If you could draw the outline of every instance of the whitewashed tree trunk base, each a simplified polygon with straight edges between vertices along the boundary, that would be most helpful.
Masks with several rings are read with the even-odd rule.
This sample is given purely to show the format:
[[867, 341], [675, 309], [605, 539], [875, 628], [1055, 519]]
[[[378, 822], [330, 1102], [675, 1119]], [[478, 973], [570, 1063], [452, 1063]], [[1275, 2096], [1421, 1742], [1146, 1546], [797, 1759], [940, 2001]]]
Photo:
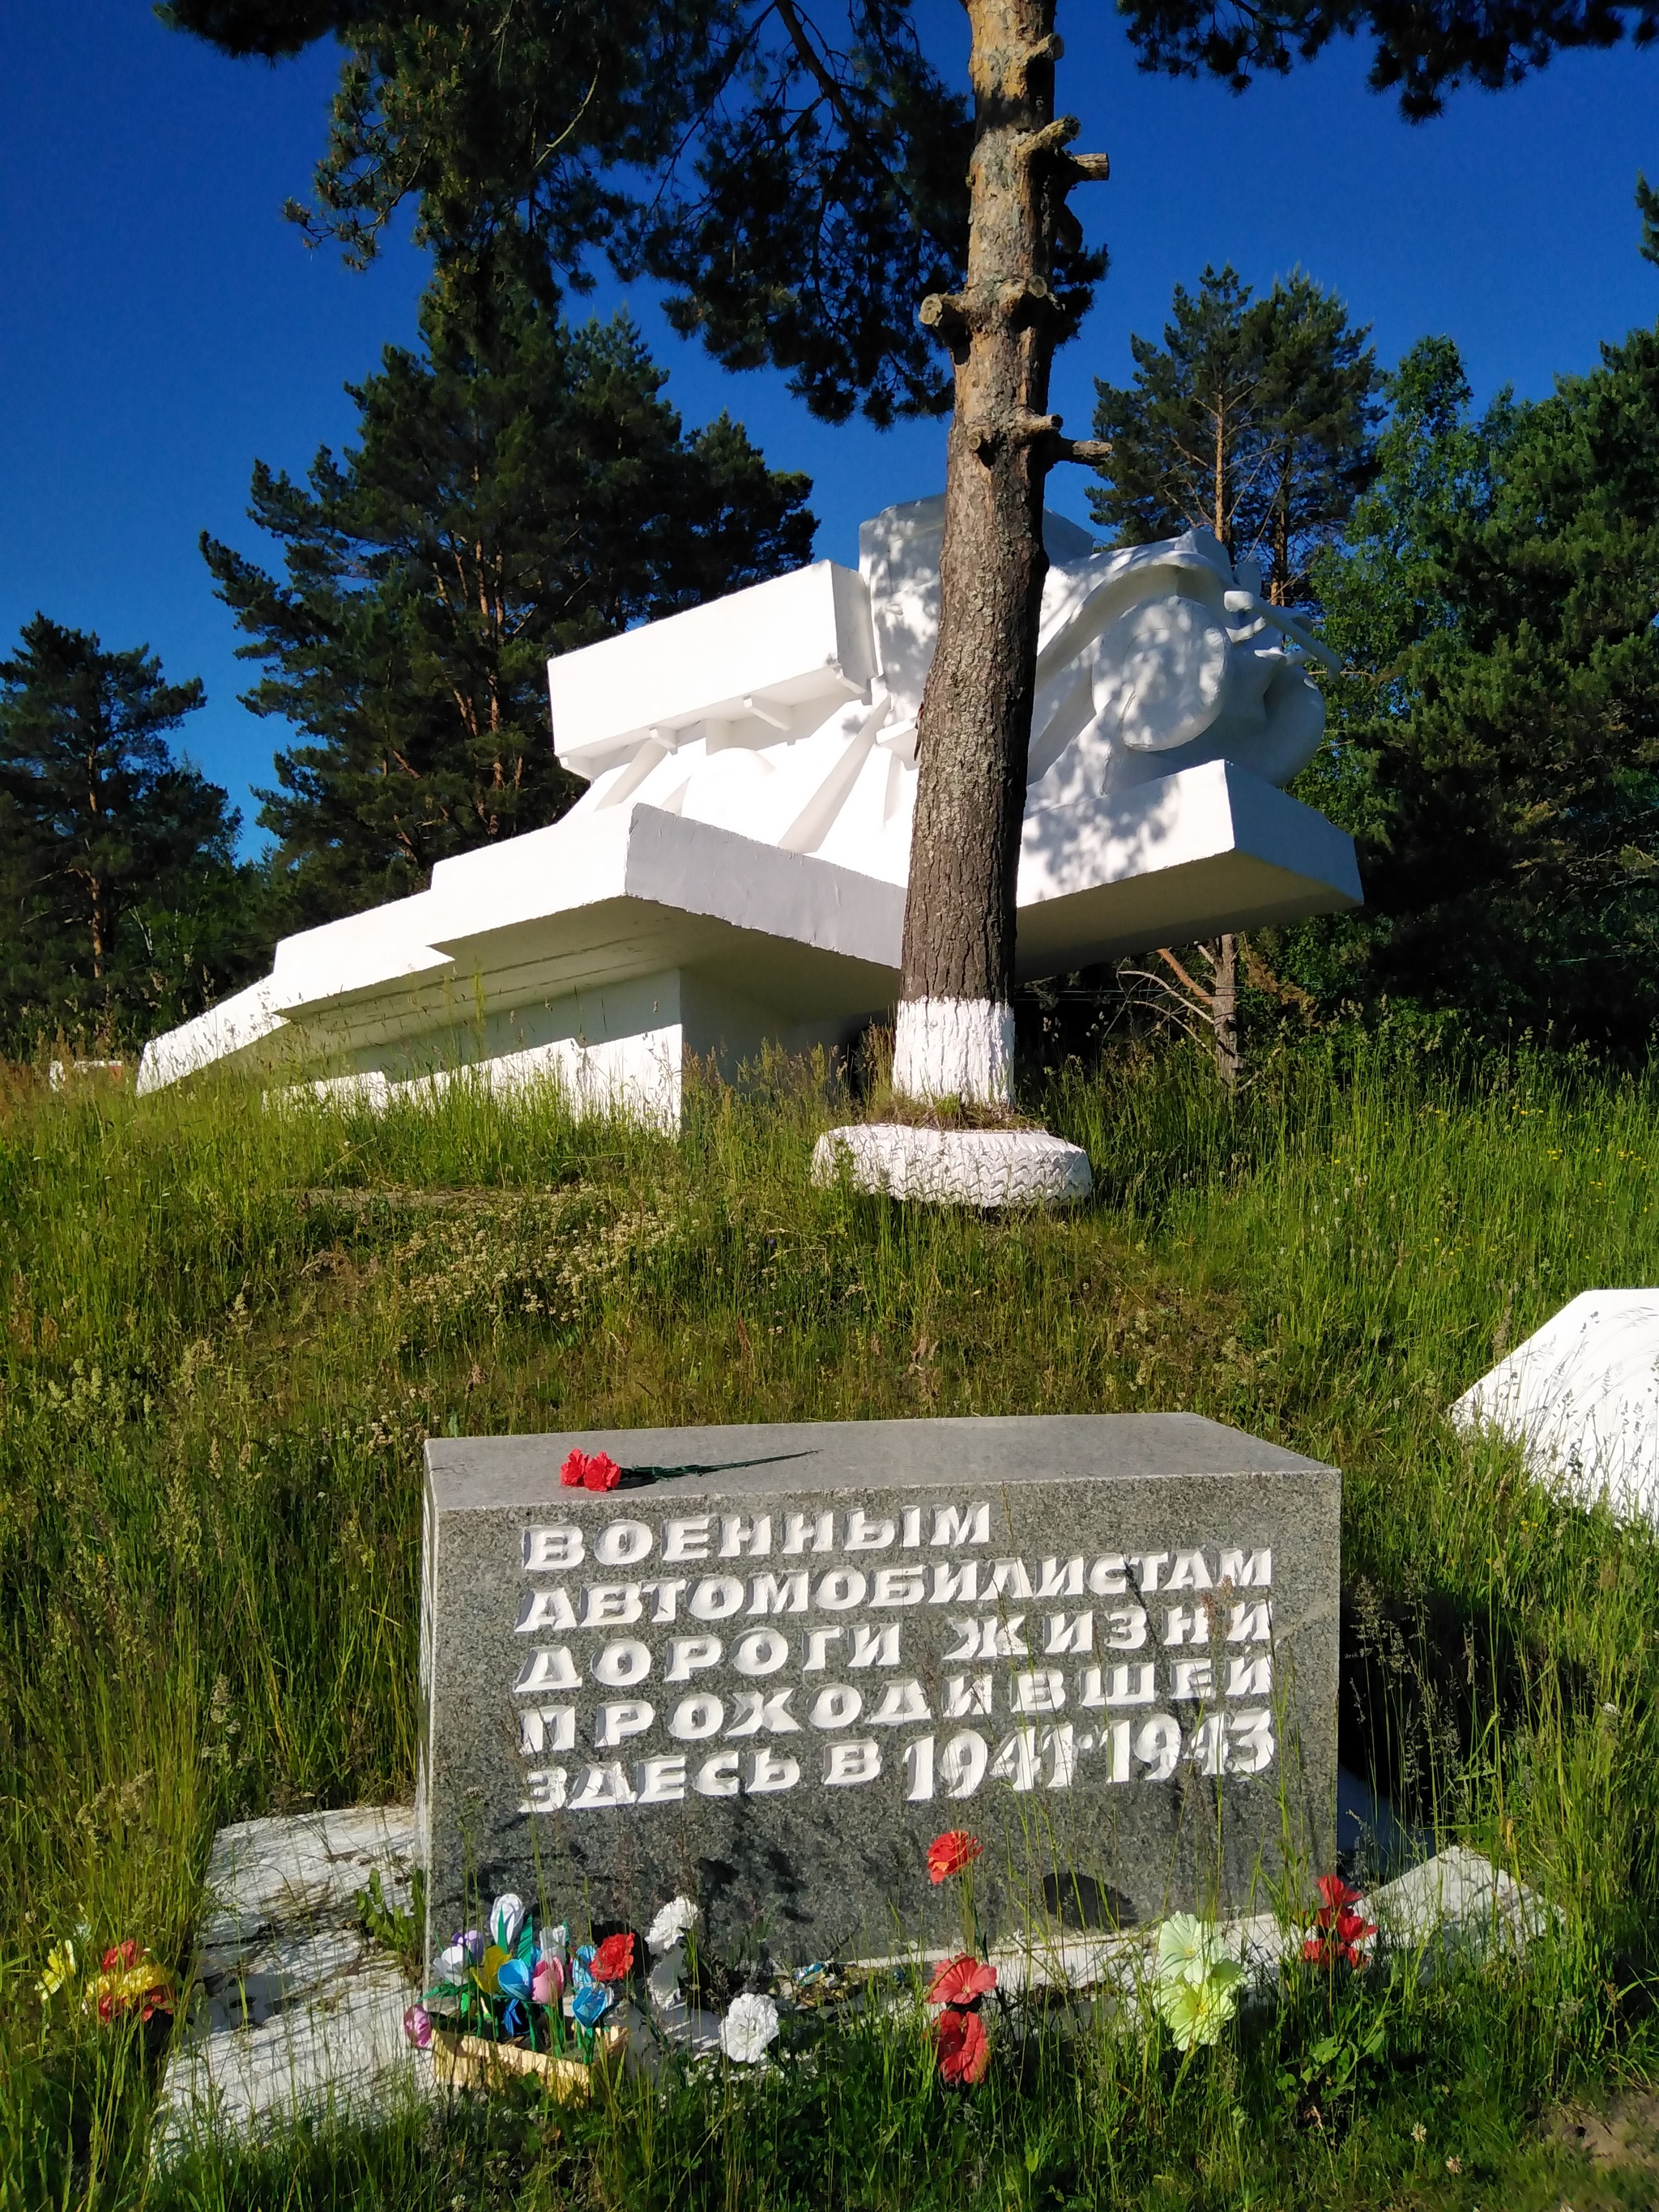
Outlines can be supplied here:
[[1011, 1102], [1014, 1047], [1014, 1018], [1011, 1006], [988, 1000], [924, 998], [898, 1002], [892, 1080], [897, 1095], [926, 1102], [947, 1099], [1005, 1106]]
[[1081, 1149], [1043, 1131], [944, 1129], [908, 1125], [874, 1123], [836, 1128], [819, 1138], [813, 1156], [813, 1179], [823, 1185], [835, 1183], [844, 1171], [856, 1188], [897, 1199], [968, 1206], [982, 1209], [1055, 1205], [1087, 1198], [1093, 1185], [1087, 1156]]

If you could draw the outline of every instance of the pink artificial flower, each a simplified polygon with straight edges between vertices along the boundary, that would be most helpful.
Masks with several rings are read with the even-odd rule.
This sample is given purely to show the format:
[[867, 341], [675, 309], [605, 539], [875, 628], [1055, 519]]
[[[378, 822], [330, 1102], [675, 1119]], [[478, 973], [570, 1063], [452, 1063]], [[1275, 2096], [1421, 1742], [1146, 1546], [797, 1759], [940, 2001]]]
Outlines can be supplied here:
[[408, 2008], [403, 2018], [404, 2032], [409, 2042], [416, 2048], [424, 2049], [430, 2045], [433, 2031], [430, 2015], [423, 2006], [416, 2002]]
[[531, 1992], [532, 2002], [544, 2006], [556, 2002], [563, 1989], [563, 1970], [557, 1958], [544, 1955], [538, 1960], [532, 1977]]
[[927, 2002], [957, 2007], [968, 2007], [997, 1985], [996, 1968], [965, 1954], [945, 1962], [938, 1968], [927, 1994]]

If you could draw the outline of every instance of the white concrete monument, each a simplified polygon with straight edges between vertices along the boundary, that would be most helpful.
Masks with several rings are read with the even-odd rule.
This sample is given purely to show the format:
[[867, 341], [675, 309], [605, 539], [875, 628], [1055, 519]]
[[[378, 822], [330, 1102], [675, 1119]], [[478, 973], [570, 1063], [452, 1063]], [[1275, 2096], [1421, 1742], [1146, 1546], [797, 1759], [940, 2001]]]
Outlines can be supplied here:
[[[382, 1102], [467, 1075], [501, 1088], [556, 1076], [580, 1104], [676, 1123], [689, 1054], [733, 1069], [769, 1042], [793, 1049], [840, 1042], [896, 1004], [916, 773], [916, 718], [936, 635], [943, 499], [890, 508], [861, 527], [858, 573], [826, 561], [553, 660], [549, 666], [555, 750], [590, 788], [557, 824], [438, 864], [427, 891], [282, 940], [270, 977], [148, 1045], [137, 1085], [148, 1091], [216, 1061], [236, 1061], [268, 1080], [305, 1078]], [[1109, 552], [1052, 515], [1018, 894], [1018, 970], [1024, 979], [1062, 972], [1121, 952], [1350, 907], [1361, 897], [1351, 840], [1280, 789], [1318, 746], [1324, 710], [1305, 663], [1328, 655], [1290, 615], [1263, 602], [1254, 563], [1232, 564], [1208, 532]]]
[[1488, 1424], [1524, 1446], [1532, 1473], [1565, 1498], [1585, 1506], [1603, 1501], [1623, 1517], [1659, 1519], [1659, 1289], [1631, 1288], [1588, 1291], [1573, 1299], [1473, 1386], [1450, 1409], [1453, 1421], [1468, 1431]]

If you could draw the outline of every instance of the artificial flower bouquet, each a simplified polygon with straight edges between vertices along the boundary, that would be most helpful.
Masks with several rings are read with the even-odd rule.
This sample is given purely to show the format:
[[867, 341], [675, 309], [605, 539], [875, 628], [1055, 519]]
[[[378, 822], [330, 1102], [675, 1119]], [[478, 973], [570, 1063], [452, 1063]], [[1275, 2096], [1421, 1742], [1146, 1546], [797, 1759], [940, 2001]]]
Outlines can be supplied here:
[[635, 1937], [626, 1932], [570, 1950], [567, 1925], [544, 1925], [538, 1934], [522, 1899], [509, 1892], [495, 1899], [485, 1929], [460, 1930], [435, 1962], [436, 1980], [404, 2018], [405, 2034], [419, 2048], [433, 2048], [442, 2077], [462, 2086], [507, 2072], [539, 2074], [563, 2102], [590, 2094], [593, 2074], [618, 2057], [628, 2041], [626, 2026], [608, 2020], [635, 1970]]

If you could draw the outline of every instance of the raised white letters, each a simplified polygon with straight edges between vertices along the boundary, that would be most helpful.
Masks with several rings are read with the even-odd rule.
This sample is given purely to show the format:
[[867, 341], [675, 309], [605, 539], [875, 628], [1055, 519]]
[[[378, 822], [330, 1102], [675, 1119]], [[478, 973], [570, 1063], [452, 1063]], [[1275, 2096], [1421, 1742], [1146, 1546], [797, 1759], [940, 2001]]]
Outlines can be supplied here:
[[1208, 1660], [1175, 1662], [1173, 1668], [1172, 1699], [1178, 1702], [1206, 1698], [1214, 1694], [1213, 1668]]
[[813, 1728], [828, 1732], [850, 1725], [858, 1719], [862, 1710], [862, 1694], [857, 1688], [845, 1685], [826, 1686], [817, 1694], [808, 1716]]
[[1227, 1642], [1271, 1641], [1271, 1604], [1269, 1600], [1233, 1604], [1226, 1637]]
[[933, 1512], [931, 1541], [934, 1547], [951, 1547], [988, 1543], [989, 1540], [989, 1502], [967, 1506], [935, 1508]]
[[609, 1566], [623, 1566], [635, 1564], [650, 1555], [654, 1540], [651, 1528], [645, 1522], [629, 1520], [610, 1524], [595, 1538], [594, 1555], [599, 1563]]
[[804, 1571], [781, 1576], [767, 1574], [750, 1578], [749, 1611], [750, 1614], [805, 1613], [808, 1608], [808, 1575]]
[[780, 1671], [787, 1662], [791, 1650], [787, 1638], [780, 1632], [768, 1629], [748, 1633], [739, 1640], [733, 1653], [732, 1664], [738, 1673], [750, 1679], [767, 1676]]
[[1041, 1579], [1035, 1594], [1038, 1598], [1064, 1596], [1074, 1597], [1082, 1595], [1084, 1589], [1084, 1560], [1079, 1556], [1062, 1562], [1050, 1557], [1042, 1560]]
[[1171, 1716], [1156, 1715], [1143, 1723], [1134, 1736], [1133, 1747], [1136, 1757], [1152, 1769], [1149, 1779], [1164, 1781], [1173, 1776], [1181, 1751], [1181, 1726]]
[[527, 1771], [524, 1778], [528, 1795], [519, 1805], [520, 1814], [545, 1814], [563, 1809], [566, 1802], [567, 1774], [563, 1767], [549, 1770]]
[[785, 1790], [794, 1787], [799, 1779], [800, 1769], [795, 1759], [767, 1746], [752, 1753], [746, 1787], [750, 1794], [763, 1794]]
[[794, 1513], [786, 1516], [785, 1531], [781, 1549], [785, 1555], [798, 1555], [809, 1550], [817, 1553], [834, 1552], [834, 1513], [826, 1512], [813, 1516]]
[[1135, 1650], [1143, 1648], [1146, 1643], [1148, 1617], [1145, 1607], [1133, 1607], [1115, 1610], [1105, 1615], [1107, 1648], [1115, 1650]]
[[725, 1558], [769, 1555], [771, 1548], [771, 1527], [769, 1516], [763, 1515], [751, 1519], [738, 1516], [721, 1516], [720, 1556]]
[[584, 1590], [581, 1626], [589, 1627], [631, 1624], [641, 1620], [643, 1609], [640, 1586], [636, 1584], [593, 1585]]
[[1164, 1589], [1171, 1592], [1186, 1589], [1200, 1590], [1213, 1587], [1202, 1551], [1184, 1551], [1177, 1553]]
[[805, 1639], [806, 1654], [803, 1662], [803, 1671], [823, 1671], [827, 1666], [827, 1654], [830, 1645], [842, 1642], [844, 1633], [841, 1628], [808, 1631]]
[[1020, 1600], [1030, 1599], [1034, 1594], [1028, 1572], [1023, 1562], [1018, 1559], [999, 1559], [992, 1563], [990, 1578], [985, 1595], [987, 1599], [995, 1601], [1009, 1596]]
[[1264, 1656], [1252, 1658], [1235, 1657], [1229, 1660], [1225, 1692], [1227, 1697], [1263, 1698], [1272, 1695], [1272, 1668], [1270, 1657]]
[[713, 1638], [672, 1638], [669, 1644], [665, 1679], [672, 1682], [688, 1681], [696, 1674], [718, 1664], [722, 1655], [722, 1647], [719, 1640]]
[[881, 1773], [881, 1755], [876, 1741], [854, 1739], [826, 1745], [823, 1755], [823, 1781], [827, 1786], [852, 1786], [875, 1781]]
[[867, 1723], [871, 1725], [897, 1726], [933, 1718], [920, 1683], [913, 1679], [886, 1686], [880, 1705], [867, 1715]]
[[1164, 1642], [1166, 1647], [1179, 1646], [1184, 1644], [1197, 1645], [1206, 1644], [1209, 1639], [1209, 1620], [1206, 1609], [1202, 1605], [1188, 1607], [1176, 1606], [1166, 1608]]
[[583, 1537], [580, 1528], [566, 1525], [526, 1528], [523, 1536], [523, 1566], [527, 1572], [566, 1569], [580, 1564], [584, 1555]]
[[633, 1804], [637, 1801], [623, 1765], [617, 1762], [608, 1765], [591, 1765], [585, 1769], [576, 1795], [569, 1800], [569, 1809], [575, 1811], [607, 1808]]
[[857, 1623], [853, 1627], [853, 1646], [846, 1663], [850, 1670], [866, 1667], [893, 1668], [900, 1664], [900, 1632], [897, 1624], [878, 1628]]
[[989, 1748], [984, 1738], [975, 1731], [963, 1731], [955, 1735], [944, 1746], [938, 1764], [948, 1793], [953, 1799], [972, 1796], [984, 1778], [989, 1762]]
[[1085, 1612], [1072, 1619], [1061, 1613], [1048, 1616], [1044, 1656], [1085, 1655], [1093, 1650], [1093, 1613]]
[[924, 1802], [932, 1798], [934, 1793], [934, 1738], [929, 1735], [914, 1740], [905, 1747], [903, 1754], [906, 1773], [906, 1802]]
[[1218, 1580], [1224, 1583], [1231, 1583], [1234, 1588], [1266, 1588], [1272, 1584], [1272, 1552], [1267, 1547], [1248, 1553], [1241, 1550], [1223, 1550], [1220, 1555]]
[[561, 1632], [574, 1631], [577, 1626], [576, 1616], [563, 1587], [526, 1591], [525, 1605], [515, 1630], [520, 1633], [532, 1633], [544, 1630]]
[[831, 1570], [819, 1578], [815, 1593], [815, 1603], [821, 1609], [837, 1611], [850, 1609], [864, 1602], [867, 1590], [866, 1578], [860, 1570]]
[[699, 1768], [691, 1787], [699, 1794], [712, 1798], [734, 1797], [740, 1793], [739, 1759], [738, 1753], [722, 1753], [706, 1759]]
[[793, 1693], [793, 1686], [768, 1695], [763, 1692], [740, 1692], [737, 1698], [737, 1717], [726, 1733], [728, 1739], [766, 1732], [799, 1732], [799, 1723], [791, 1716], [787, 1703]]
[[901, 1607], [922, 1603], [925, 1595], [925, 1570], [920, 1566], [878, 1569], [875, 1573], [872, 1604], [878, 1607]]
[[697, 1741], [709, 1739], [719, 1732], [724, 1719], [724, 1704], [719, 1697], [703, 1692], [688, 1697], [678, 1702], [667, 1723], [670, 1735], [678, 1741]]
[[884, 1518], [871, 1519], [862, 1509], [854, 1508], [848, 1510], [846, 1517], [844, 1547], [848, 1552], [884, 1548], [895, 1542], [896, 1525], [892, 1520]]
[[1092, 1594], [1102, 1596], [1127, 1595], [1127, 1560], [1121, 1553], [1109, 1553], [1097, 1559], [1089, 1568], [1088, 1586]]
[[549, 1751], [569, 1751], [574, 1749], [576, 1714], [574, 1707], [561, 1706], [526, 1710], [520, 1714], [520, 1754], [526, 1757], [542, 1755]]
[[954, 1676], [945, 1679], [945, 1717], [949, 1718], [962, 1718], [991, 1715], [993, 1709], [993, 1675], [988, 1672], [974, 1676]]
[[639, 1764], [636, 1802], [644, 1805], [678, 1802], [684, 1799], [687, 1785], [687, 1762], [684, 1754], [647, 1758]]
[[595, 1749], [612, 1748], [632, 1737], [647, 1732], [655, 1718], [653, 1705], [642, 1701], [619, 1701], [599, 1705], [593, 1734]]
[[581, 1684], [568, 1651], [565, 1647], [542, 1648], [527, 1656], [514, 1688], [516, 1695], [551, 1689], [574, 1690]]
[[945, 1563], [934, 1563], [931, 1568], [931, 1601], [937, 1604], [953, 1601], [975, 1602], [978, 1601], [977, 1579], [978, 1562], [969, 1559], [955, 1567]]
[[696, 1584], [688, 1602], [688, 1610], [695, 1619], [706, 1621], [718, 1621], [729, 1619], [743, 1607], [745, 1594], [744, 1583], [733, 1577], [724, 1576], [702, 1579]]
[[1017, 1714], [1051, 1713], [1061, 1710], [1065, 1703], [1063, 1675], [1059, 1669], [1017, 1673], [1012, 1677], [1011, 1711]]
[[651, 1671], [652, 1659], [647, 1645], [636, 1639], [620, 1639], [604, 1645], [592, 1661], [592, 1671], [595, 1680], [610, 1687], [628, 1687], [646, 1679]]
[[665, 1561], [669, 1563], [702, 1559], [709, 1556], [710, 1534], [713, 1516], [706, 1515], [668, 1521], [664, 1526], [662, 1555]]

